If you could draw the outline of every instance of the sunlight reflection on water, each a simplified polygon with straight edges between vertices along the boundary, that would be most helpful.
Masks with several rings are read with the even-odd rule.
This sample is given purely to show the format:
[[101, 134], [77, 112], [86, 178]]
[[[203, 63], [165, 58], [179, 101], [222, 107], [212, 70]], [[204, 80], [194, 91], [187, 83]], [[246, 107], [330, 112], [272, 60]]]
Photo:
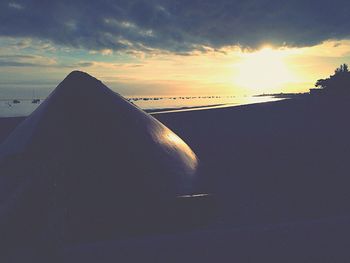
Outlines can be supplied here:
[[225, 96], [203, 96], [201, 97], [163, 97], [155, 98], [158, 100], [154, 100], [154, 98], [147, 98], [139, 99], [135, 101], [133, 98], [129, 98], [133, 103], [143, 109], [150, 110], [178, 109], [186, 108], [201, 107], [211, 107], [215, 106], [218, 107], [226, 105], [242, 105], [246, 104], [257, 103], [280, 100], [271, 96], [262, 96], [258, 97], [250, 96], [243, 97]]

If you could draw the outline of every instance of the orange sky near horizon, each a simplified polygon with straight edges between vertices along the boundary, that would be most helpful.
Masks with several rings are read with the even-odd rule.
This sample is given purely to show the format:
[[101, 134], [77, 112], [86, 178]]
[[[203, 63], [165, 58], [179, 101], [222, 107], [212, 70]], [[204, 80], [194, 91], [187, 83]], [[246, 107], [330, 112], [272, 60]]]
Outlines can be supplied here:
[[[83, 69], [109, 83], [114, 89], [118, 90], [118, 84], [123, 83], [129, 87], [135, 87], [140, 86], [144, 87], [144, 93], [150, 95], [215, 94], [251, 95], [264, 93], [295, 92], [305, 92], [312, 88], [317, 79], [327, 77], [333, 73], [334, 69], [342, 63], [348, 63], [350, 56], [350, 41], [328, 41], [316, 46], [299, 48], [275, 48], [267, 44], [260, 49], [254, 51], [242, 50], [236, 47], [232, 47], [219, 50], [209, 50], [205, 53], [194, 53], [185, 56], [170, 54], [159, 54], [151, 56], [139, 57], [137, 63], [119, 64], [108, 62], [96, 62], [89, 68]], [[132, 89], [125, 91], [128, 95], [132, 95]]]
[[[161, 96], [184, 95], [232, 95], [237, 96], [262, 94], [270, 93], [307, 92], [319, 78], [325, 78], [332, 74], [338, 65], [350, 62], [350, 40], [332, 40], [315, 46], [298, 48], [284, 47], [273, 47], [267, 43], [257, 50], [243, 50], [236, 46], [223, 48], [218, 50], [207, 48], [205, 52], [197, 51], [181, 55], [169, 52], [163, 52], [157, 51], [149, 53], [138, 52], [130, 54], [109, 50], [95, 51], [81, 51], [81, 55], [75, 55], [79, 51], [66, 49], [59, 52], [55, 49], [50, 53], [40, 50], [34, 55], [20, 57], [20, 62], [29, 65], [36, 63], [35, 67], [28, 66], [14, 67], [2, 67], [0, 72], [1, 78], [4, 82], [3, 86], [9, 83], [14, 87], [20, 84], [31, 89], [39, 87], [36, 82], [44, 77], [48, 78], [41, 86], [52, 90], [70, 71], [78, 69], [86, 72], [100, 79], [114, 90], [125, 96]], [[3, 48], [0, 53], [12, 52]], [[18, 55], [22, 50], [15, 50]]]

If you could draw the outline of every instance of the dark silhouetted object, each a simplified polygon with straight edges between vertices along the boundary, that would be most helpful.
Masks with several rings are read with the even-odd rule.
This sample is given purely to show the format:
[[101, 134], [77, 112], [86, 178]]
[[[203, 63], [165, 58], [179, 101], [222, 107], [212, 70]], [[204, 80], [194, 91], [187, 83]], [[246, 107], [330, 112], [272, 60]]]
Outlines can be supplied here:
[[[10, 247], [31, 245], [38, 242], [42, 244], [56, 244], [60, 242], [103, 239], [131, 233], [143, 232], [153, 228], [164, 228], [171, 221], [176, 224], [177, 218], [172, 206], [179, 196], [193, 194], [198, 162], [196, 155], [192, 151], [179, 137], [161, 123], [109, 89], [98, 80], [83, 72], [72, 72], [36, 110], [18, 126], [0, 146], [0, 243]], [[181, 220], [187, 219], [185, 215], [178, 215]], [[42, 246], [41, 251], [50, 251]]]
[[[343, 96], [346, 95], [350, 95], [350, 73], [347, 64], [343, 64], [335, 70], [335, 73], [328, 78], [324, 79], [320, 79], [316, 82], [315, 86], [321, 88], [324, 92], [325, 94], [330, 95], [330, 94], [335, 95], [339, 95]], [[311, 94], [311, 89], [310, 92]]]

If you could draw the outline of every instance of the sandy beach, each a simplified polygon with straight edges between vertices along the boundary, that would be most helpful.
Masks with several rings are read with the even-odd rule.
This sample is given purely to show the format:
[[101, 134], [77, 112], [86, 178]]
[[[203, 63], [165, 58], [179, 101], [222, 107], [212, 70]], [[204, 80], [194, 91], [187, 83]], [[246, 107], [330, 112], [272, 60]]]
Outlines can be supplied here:
[[[196, 153], [200, 161], [201, 184], [198, 191], [209, 193], [214, 198], [216, 206], [215, 216], [206, 226], [175, 234], [149, 235], [102, 243], [69, 246], [65, 248], [66, 262], [100, 262], [99, 258], [102, 253], [109, 260], [121, 260], [125, 262], [134, 262], [139, 260], [165, 262], [211, 262], [215, 259], [228, 259], [243, 262], [256, 262], [260, 260], [291, 262], [328, 262], [349, 256], [345, 246], [349, 241], [350, 226], [349, 207], [350, 193], [348, 189], [350, 165], [348, 158], [350, 150], [350, 125], [346, 118], [350, 107], [347, 99], [325, 99], [307, 96], [297, 99], [225, 108], [157, 114], [152, 115], [179, 135]], [[1, 118], [0, 135], [2, 140], [23, 118]]]
[[349, 165], [347, 160], [350, 144], [348, 136], [350, 129], [349, 123], [345, 121], [349, 106], [347, 99], [334, 100], [306, 97], [298, 99], [228, 108], [178, 113], [154, 115], [183, 138], [195, 151], [202, 162], [202, 171], [206, 180], [203, 185], [220, 197], [220, 203], [234, 221], [248, 223], [278, 222], [335, 215], [346, 211], [349, 196], [346, 188]]

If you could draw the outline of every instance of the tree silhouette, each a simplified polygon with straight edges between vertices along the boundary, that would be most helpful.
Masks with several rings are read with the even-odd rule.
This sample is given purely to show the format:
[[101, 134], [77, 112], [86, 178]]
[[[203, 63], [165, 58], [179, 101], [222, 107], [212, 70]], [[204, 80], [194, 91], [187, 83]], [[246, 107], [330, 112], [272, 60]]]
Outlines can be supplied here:
[[316, 80], [315, 86], [320, 88], [324, 90], [325, 92], [335, 94], [339, 94], [343, 95], [346, 94], [350, 94], [350, 74], [349, 70], [348, 65], [344, 63], [334, 71], [336, 72], [328, 78]]
[[335, 75], [337, 75], [347, 72], [349, 72], [348, 67], [348, 65], [344, 63], [345, 64], [340, 65], [340, 67], [335, 70]]

